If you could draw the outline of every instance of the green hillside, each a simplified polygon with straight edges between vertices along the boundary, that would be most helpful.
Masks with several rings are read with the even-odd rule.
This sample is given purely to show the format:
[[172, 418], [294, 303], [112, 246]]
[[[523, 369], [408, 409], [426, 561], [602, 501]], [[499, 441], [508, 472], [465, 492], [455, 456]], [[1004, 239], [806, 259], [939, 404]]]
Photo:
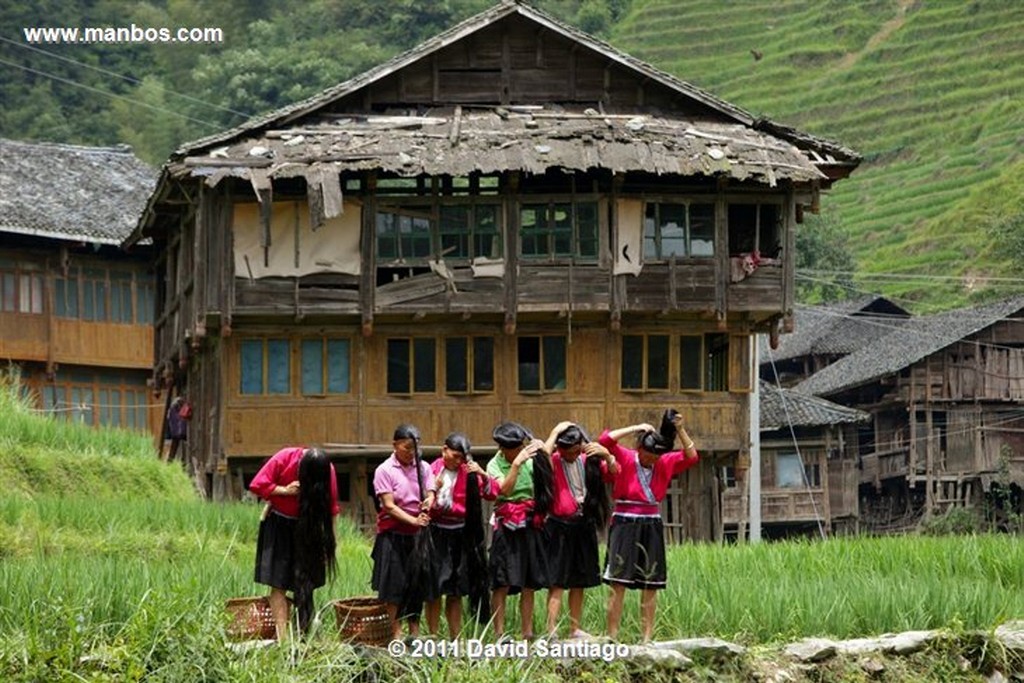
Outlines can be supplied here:
[[[612, 30], [611, 43], [753, 112], [841, 142], [864, 155], [864, 164], [823, 201], [824, 211], [836, 212], [855, 252], [860, 289], [882, 292], [923, 311], [1006, 294], [1024, 284], [982, 278], [1020, 278], [1024, 223], [1024, 77], [1024, 4], [1007, 0], [962, 2], [918, 0], [726, 2], [717, 0], [634, 0], [628, 14]], [[914, 279], [892, 273], [929, 275]]]

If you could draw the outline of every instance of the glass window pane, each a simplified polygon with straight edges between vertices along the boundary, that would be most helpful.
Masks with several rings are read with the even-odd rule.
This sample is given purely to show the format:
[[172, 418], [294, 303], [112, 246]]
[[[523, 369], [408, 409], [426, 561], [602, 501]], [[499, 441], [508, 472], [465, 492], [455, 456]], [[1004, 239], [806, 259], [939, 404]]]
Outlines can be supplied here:
[[782, 488], [803, 487], [803, 468], [798, 454], [785, 454], [781, 453], [776, 455], [776, 487]]
[[302, 395], [318, 395], [324, 393], [323, 380], [323, 341], [319, 339], [303, 339], [301, 345], [301, 379]]
[[702, 355], [702, 338], [698, 336], [682, 336], [680, 340], [680, 388], [685, 389], [701, 389]]
[[267, 340], [267, 391], [271, 394], [285, 394], [290, 393], [290, 342], [286, 340]]
[[67, 317], [75, 318], [79, 317], [79, 288], [77, 279], [68, 279], [66, 282], [66, 304], [67, 308], [66, 313]]
[[106, 308], [106, 284], [103, 280], [96, 281], [95, 316], [94, 320], [101, 321], [107, 321]]
[[622, 389], [638, 389], [643, 388], [643, 337], [638, 335], [624, 335], [622, 339], [621, 384]]
[[121, 426], [122, 422], [121, 418], [122, 408], [122, 391], [113, 388], [110, 393], [111, 397], [110, 406], [110, 424], [113, 426]]
[[16, 299], [16, 276], [12, 273], [4, 273], [0, 285], [0, 290], [2, 290], [2, 307], [0, 310], [7, 311], [14, 311]]
[[659, 258], [658, 244], [657, 215], [657, 204], [651, 203], [645, 204], [644, 229], [644, 258], [654, 260]]
[[691, 204], [689, 208], [690, 230], [690, 255], [696, 257], [708, 257], [714, 255], [715, 227], [714, 204]]
[[572, 204], [566, 203], [554, 204], [553, 211], [554, 221], [553, 225], [554, 243], [554, 254], [560, 256], [569, 256], [573, 254], [573, 209]]
[[32, 293], [31, 312], [36, 313], [43, 313], [43, 280], [41, 275], [34, 275], [32, 278]]
[[241, 361], [240, 366], [241, 372], [240, 393], [245, 394], [263, 394], [263, 340], [242, 340], [241, 345]]
[[395, 231], [394, 226], [395, 214], [385, 213], [378, 213], [376, 217], [377, 251], [377, 257], [383, 259], [393, 259], [398, 257]]
[[546, 221], [546, 205], [523, 205], [520, 211], [521, 255], [526, 256], [542, 256], [547, 254]]
[[672, 256], [686, 256], [685, 230], [686, 220], [686, 206], [681, 204], [660, 204], [661, 257], [666, 259]]
[[435, 340], [431, 338], [418, 338], [413, 341], [414, 363], [414, 392], [435, 392], [436, 372]]
[[492, 337], [475, 337], [473, 351], [473, 389], [477, 391], [494, 391], [493, 342]]
[[565, 337], [559, 336], [545, 336], [543, 341], [544, 390], [566, 390], [566, 360]]
[[598, 204], [594, 202], [583, 202], [576, 205], [577, 223], [577, 239], [578, 243], [577, 254], [582, 257], [595, 258], [598, 253], [599, 233]]
[[647, 389], [667, 389], [669, 385], [668, 379], [669, 353], [669, 339], [667, 335], [650, 335], [647, 339]]
[[475, 250], [473, 256], [489, 258], [500, 258], [502, 254], [499, 221], [499, 212], [501, 207], [497, 205], [477, 205], [475, 209], [475, 223], [474, 228], [475, 242], [474, 246]]
[[94, 299], [95, 293], [95, 282], [87, 279], [83, 284], [83, 307], [82, 320], [92, 321], [96, 319]]
[[327, 342], [328, 386], [328, 393], [348, 393], [350, 389], [350, 341], [346, 339], [331, 339]]
[[536, 391], [540, 389], [540, 337], [519, 337], [517, 345], [518, 385], [519, 391]]
[[707, 356], [706, 363], [706, 373], [705, 388], [709, 391], [728, 391], [728, 336], [724, 334], [714, 334], [705, 336], [705, 347]]
[[467, 361], [468, 347], [467, 339], [463, 337], [446, 338], [445, 347], [446, 392], [466, 392], [469, 388], [467, 376], [468, 372], [468, 365]]
[[56, 278], [54, 284], [54, 314], [59, 317], [64, 317], [66, 314], [66, 307], [64, 299], [66, 295], [65, 290], [65, 280], [62, 278]]
[[441, 256], [447, 258], [468, 258], [472, 255], [470, 251], [469, 206], [461, 205], [440, 207], [440, 220]]
[[387, 354], [387, 392], [392, 393], [410, 393], [410, 376], [409, 357], [410, 341], [406, 339], [389, 339]]

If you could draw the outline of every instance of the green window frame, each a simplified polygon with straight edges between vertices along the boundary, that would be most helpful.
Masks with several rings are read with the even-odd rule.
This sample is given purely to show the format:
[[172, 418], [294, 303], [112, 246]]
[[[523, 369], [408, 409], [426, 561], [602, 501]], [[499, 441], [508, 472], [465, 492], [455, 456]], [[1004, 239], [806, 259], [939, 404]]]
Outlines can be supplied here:
[[594, 261], [598, 260], [600, 227], [599, 201], [552, 201], [542, 202], [524, 202], [520, 207], [520, 240], [519, 253], [524, 259], [537, 260], [553, 260], [565, 258], [572, 258], [584, 261]]
[[644, 259], [648, 261], [667, 260], [673, 256], [688, 258], [693, 257], [713, 257], [715, 252], [715, 204], [706, 202], [647, 202], [644, 208]]
[[447, 259], [468, 259], [479, 258], [497, 259], [502, 257], [502, 206], [497, 203], [480, 202], [443, 204], [439, 208], [439, 232], [440, 256]]

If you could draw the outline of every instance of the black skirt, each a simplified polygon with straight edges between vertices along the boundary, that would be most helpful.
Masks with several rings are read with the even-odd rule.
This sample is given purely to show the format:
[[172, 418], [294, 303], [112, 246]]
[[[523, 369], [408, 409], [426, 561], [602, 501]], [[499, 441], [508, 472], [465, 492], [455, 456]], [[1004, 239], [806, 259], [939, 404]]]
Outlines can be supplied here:
[[468, 594], [469, 588], [469, 580], [466, 555], [463, 551], [465, 528], [461, 527], [452, 529], [431, 525], [429, 529], [433, 539], [434, 551], [433, 559], [434, 565], [434, 573], [437, 578], [437, 587], [433, 592], [436, 597], [445, 596], [451, 596], [460, 597]]
[[593, 522], [582, 517], [564, 518], [548, 517], [546, 524], [548, 543], [548, 555], [550, 586], [562, 588], [585, 588], [600, 585], [601, 581], [600, 574], [597, 529]]
[[278, 514], [272, 510], [260, 524], [258, 535], [255, 568], [255, 582], [288, 591], [294, 590], [296, 586], [295, 577], [295, 555], [294, 539], [297, 520]]
[[548, 551], [544, 546], [545, 536], [544, 531], [529, 526], [512, 530], [499, 524], [493, 531], [489, 563], [492, 589], [507, 587], [509, 595], [515, 595], [523, 589], [542, 589], [550, 586], [547, 557]]
[[[377, 534], [372, 552], [373, 566], [371, 586], [377, 592], [378, 600], [399, 606], [397, 618], [418, 619], [422, 608], [422, 602], [412, 603], [409, 598], [409, 580], [414, 568], [410, 565], [415, 543], [415, 534], [405, 534], [392, 531], [386, 531]], [[433, 595], [427, 595], [426, 599], [431, 600]]]
[[664, 589], [666, 584], [666, 555], [662, 519], [658, 517], [634, 517], [614, 515], [609, 532], [606, 563], [602, 579], [608, 584], [624, 584], [627, 588], [642, 589]]

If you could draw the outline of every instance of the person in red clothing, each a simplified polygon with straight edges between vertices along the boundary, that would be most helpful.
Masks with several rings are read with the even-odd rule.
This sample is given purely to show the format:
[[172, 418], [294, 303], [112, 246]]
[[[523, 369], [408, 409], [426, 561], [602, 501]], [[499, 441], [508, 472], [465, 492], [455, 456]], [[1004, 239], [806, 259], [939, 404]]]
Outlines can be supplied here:
[[316, 448], [288, 447], [279, 451], [264, 464], [250, 484], [250, 491], [269, 502], [259, 528], [254, 581], [271, 587], [269, 599], [279, 641], [288, 635], [289, 609], [286, 591], [293, 591], [301, 632], [308, 632], [313, 612], [313, 590], [326, 584], [326, 579], [336, 572], [334, 518], [339, 512], [336, 477], [333, 466], [322, 450]]
[[601, 584], [598, 543], [598, 530], [603, 529], [608, 520], [609, 502], [605, 482], [612, 481], [619, 467], [606, 447], [589, 440], [581, 428], [571, 422], [560, 422], [551, 432], [545, 444], [546, 451], [551, 454], [553, 477], [553, 502], [545, 524], [548, 539], [550, 578], [547, 606], [547, 631], [550, 636], [555, 634], [564, 591], [569, 590], [569, 632], [572, 639], [589, 637], [580, 627], [585, 589]]
[[[462, 596], [470, 595], [473, 578], [483, 579], [482, 584], [486, 592], [486, 555], [475, 555], [471, 543], [483, 544], [483, 521], [480, 504], [481, 499], [494, 500], [497, 494], [497, 486], [484, 473], [479, 464], [471, 460], [471, 444], [464, 434], [456, 432], [448, 435], [441, 449], [441, 456], [431, 464], [431, 484], [435, 495], [429, 529], [433, 539], [435, 570], [438, 582], [436, 598], [426, 604], [426, 618], [430, 634], [438, 633], [442, 598], [444, 598], [449, 635], [453, 639], [459, 637], [462, 620]], [[481, 604], [485, 604], [489, 595], [484, 595]], [[473, 561], [475, 557], [479, 557], [475, 567]]]
[[[684, 429], [681, 416], [672, 408], [664, 413], [660, 430], [655, 430], [650, 424], [641, 424], [605, 431], [598, 441], [612, 453], [620, 469], [613, 486], [614, 507], [607, 548], [607, 559], [602, 579], [612, 587], [607, 616], [608, 636], [617, 637], [621, 619], [625, 589], [641, 589], [641, 624], [643, 641], [649, 641], [653, 632], [657, 592], [666, 586], [666, 558], [663, 527], [658, 504], [664, 499], [671, 478], [697, 463], [699, 458], [693, 441]], [[636, 433], [636, 451], [619, 445], [622, 438]], [[671, 450], [678, 436], [683, 450]]]

